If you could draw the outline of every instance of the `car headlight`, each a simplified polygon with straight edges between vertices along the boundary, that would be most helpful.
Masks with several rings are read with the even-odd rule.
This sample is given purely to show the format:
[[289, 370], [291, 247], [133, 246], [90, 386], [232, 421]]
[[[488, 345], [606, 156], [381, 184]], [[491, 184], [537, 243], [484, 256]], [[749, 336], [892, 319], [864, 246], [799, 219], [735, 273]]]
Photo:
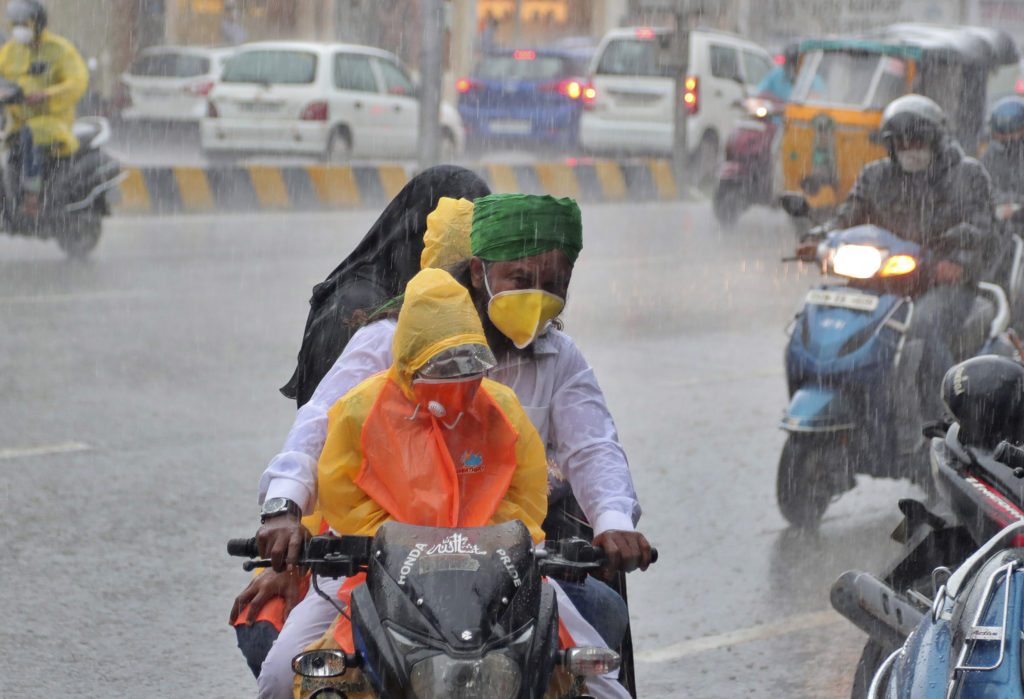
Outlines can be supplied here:
[[457, 659], [441, 654], [430, 657], [415, 664], [411, 672], [412, 695], [418, 699], [512, 699], [518, 695], [521, 681], [521, 672], [511, 657], [499, 652], [492, 652], [479, 659], [465, 660]]
[[876, 247], [864, 245], [841, 245], [834, 253], [831, 260], [833, 270], [836, 274], [853, 278], [866, 279], [875, 275], [882, 266], [883, 252]]

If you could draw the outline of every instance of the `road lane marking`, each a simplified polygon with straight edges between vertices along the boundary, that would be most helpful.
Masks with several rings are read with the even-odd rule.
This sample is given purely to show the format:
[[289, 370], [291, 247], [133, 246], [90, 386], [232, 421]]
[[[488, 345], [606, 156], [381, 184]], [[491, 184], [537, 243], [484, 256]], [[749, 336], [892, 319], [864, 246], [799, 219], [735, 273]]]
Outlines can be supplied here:
[[90, 450], [91, 446], [87, 444], [79, 442], [68, 442], [34, 447], [12, 448], [0, 448], [0, 460], [14, 459], [26, 457], [77, 452]]
[[141, 290], [116, 290], [112, 291], [82, 292], [73, 292], [62, 294], [51, 294], [16, 296], [0, 296], [0, 304], [14, 304], [43, 303], [88, 300], [98, 300], [119, 299], [149, 295], [150, 292]]
[[655, 663], [664, 662], [755, 641], [768, 639], [830, 625], [845, 620], [837, 612], [830, 610], [792, 616], [775, 622], [732, 631], [721, 634], [689, 640], [656, 649], [636, 653], [635, 658], [637, 662]]

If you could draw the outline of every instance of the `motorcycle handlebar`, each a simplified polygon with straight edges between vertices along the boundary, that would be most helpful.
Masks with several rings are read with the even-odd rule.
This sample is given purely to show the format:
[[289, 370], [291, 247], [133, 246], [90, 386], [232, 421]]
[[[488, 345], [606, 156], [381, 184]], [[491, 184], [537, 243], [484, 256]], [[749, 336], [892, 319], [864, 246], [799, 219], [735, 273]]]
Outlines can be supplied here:
[[255, 558], [259, 555], [257, 543], [255, 538], [244, 539], [240, 538], [238, 539], [230, 539], [227, 543], [227, 551], [228, 555], [242, 557]]
[[993, 453], [994, 460], [1004, 464], [1012, 469], [1024, 469], [1024, 449], [1018, 447], [1007, 441], [1001, 441], [997, 446]]

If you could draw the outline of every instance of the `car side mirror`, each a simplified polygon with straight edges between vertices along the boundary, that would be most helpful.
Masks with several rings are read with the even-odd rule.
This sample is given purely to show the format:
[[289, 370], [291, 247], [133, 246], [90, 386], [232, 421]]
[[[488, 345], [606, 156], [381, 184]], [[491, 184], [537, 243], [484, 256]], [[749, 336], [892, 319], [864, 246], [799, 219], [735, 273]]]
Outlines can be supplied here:
[[795, 218], [806, 217], [810, 212], [810, 207], [806, 198], [801, 194], [797, 192], [786, 192], [780, 195], [779, 201], [780, 205], [786, 213]]

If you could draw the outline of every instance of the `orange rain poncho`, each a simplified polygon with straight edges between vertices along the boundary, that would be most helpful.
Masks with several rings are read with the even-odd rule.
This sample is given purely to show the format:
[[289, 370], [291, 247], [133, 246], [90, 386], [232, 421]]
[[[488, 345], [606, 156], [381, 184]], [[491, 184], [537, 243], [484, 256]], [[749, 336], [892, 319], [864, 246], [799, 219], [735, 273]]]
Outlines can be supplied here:
[[336, 403], [329, 412], [328, 436], [319, 462], [318, 489], [319, 508], [333, 530], [347, 534], [372, 535], [383, 522], [390, 519], [418, 525], [471, 527], [519, 519], [527, 525], [535, 542], [543, 540], [541, 525], [547, 509], [547, 478], [545, 453], [540, 438], [511, 390], [486, 378], [452, 430], [417, 402], [412, 386], [413, 373], [440, 352], [463, 344], [486, 344], [479, 318], [467, 291], [443, 270], [429, 269], [420, 272], [408, 283], [393, 342], [394, 362], [390, 370], [366, 379]]

